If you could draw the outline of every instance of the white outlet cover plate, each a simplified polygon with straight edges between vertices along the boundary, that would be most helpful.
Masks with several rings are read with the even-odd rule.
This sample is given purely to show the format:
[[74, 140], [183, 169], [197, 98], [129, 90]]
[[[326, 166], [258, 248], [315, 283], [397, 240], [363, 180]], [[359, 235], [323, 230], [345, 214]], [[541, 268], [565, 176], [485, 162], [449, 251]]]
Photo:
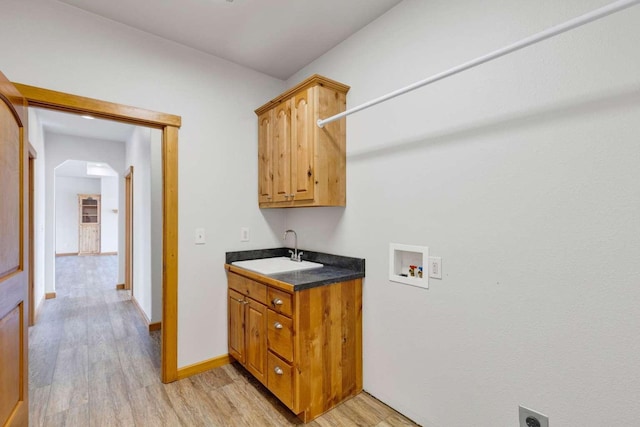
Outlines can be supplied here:
[[533, 417], [537, 419], [540, 423], [540, 427], [549, 427], [549, 420], [547, 416], [522, 406], [519, 406], [519, 427], [529, 427], [526, 422], [527, 417]]
[[242, 227], [240, 230], [240, 241], [243, 242], [248, 242], [250, 239], [250, 232], [248, 227]]
[[442, 279], [442, 258], [440, 257], [429, 257], [429, 277], [431, 278], [438, 279]]

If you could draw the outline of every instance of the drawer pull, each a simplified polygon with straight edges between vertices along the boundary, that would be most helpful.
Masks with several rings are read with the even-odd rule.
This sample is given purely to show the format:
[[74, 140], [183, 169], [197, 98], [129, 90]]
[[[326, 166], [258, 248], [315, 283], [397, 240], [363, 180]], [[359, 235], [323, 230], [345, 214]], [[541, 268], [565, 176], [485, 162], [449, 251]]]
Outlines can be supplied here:
[[280, 367], [276, 366], [274, 370], [275, 374], [279, 375], [283, 375], [284, 372], [283, 371]]
[[283, 327], [283, 325], [279, 322], [275, 322], [274, 324], [274, 328], [277, 329], [282, 329]]
[[279, 298], [274, 298], [276, 299], [272, 300], [272, 303], [274, 306], [283, 305], [283, 300]]
[[237, 298], [229, 297], [233, 300], [239, 303], [246, 304], [248, 304], [248, 301], [236, 299]]

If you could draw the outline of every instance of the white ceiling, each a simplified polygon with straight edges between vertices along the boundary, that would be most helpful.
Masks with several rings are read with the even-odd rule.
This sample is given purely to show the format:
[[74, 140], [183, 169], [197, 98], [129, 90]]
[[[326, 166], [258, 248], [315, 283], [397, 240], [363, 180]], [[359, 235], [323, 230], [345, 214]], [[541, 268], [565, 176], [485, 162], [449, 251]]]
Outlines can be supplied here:
[[58, 0], [62, 2], [161, 37], [248, 67], [280, 79], [286, 79], [317, 58], [398, 4], [402, 0], [232, 0], [113, 0]]
[[130, 137], [135, 126], [113, 121], [102, 119], [95, 119], [91, 120], [83, 118], [79, 115], [38, 108], [34, 108], [45, 131], [53, 133], [106, 140], [124, 142]]

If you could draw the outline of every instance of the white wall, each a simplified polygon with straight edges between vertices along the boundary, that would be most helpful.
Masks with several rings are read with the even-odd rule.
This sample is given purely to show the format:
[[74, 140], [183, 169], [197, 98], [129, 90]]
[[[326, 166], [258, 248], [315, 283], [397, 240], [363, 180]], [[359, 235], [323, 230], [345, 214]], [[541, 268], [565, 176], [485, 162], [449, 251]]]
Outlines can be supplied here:
[[[225, 251], [281, 246], [280, 236], [284, 228], [284, 214], [279, 211], [260, 211], [257, 207], [257, 121], [253, 110], [285, 89], [282, 81], [95, 16], [61, 3], [42, 0], [5, 0], [0, 18], [0, 50], [3, 56], [2, 71], [13, 81], [182, 116], [179, 147], [179, 230], [178, 363], [181, 367], [227, 353], [226, 310], [226, 276], [223, 268]], [[194, 246], [194, 234], [197, 227], [206, 228], [207, 245]], [[251, 228], [251, 243], [241, 243], [239, 230], [244, 226]], [[62, 45], [66, 60], [60, 61]]]
[[[640, 260], [640, 119], [640, 8], [635, 8], [347, 118], [347, 208], [301, 209], [287, 211], [286, 226], [297, 230], [301, 247], [367, 258], [367, 275], [364, 287], [364, 389], [426, 426], [517, 426], [517, 404], [524, 404], [550, 415], [551, 426], [636, 426], [640, 396], [639, 331]], [[537, 31], [606, 4], [609, 0], [533, 1], [405, 1], [291, 78], [289, 85], [316, 71], [352, 86], [347, 103], [351, 107], [515, 41]], [[429, 291], [387, 281], [387, 254], [389, 242], [425, 245], [443, 260], [443, 280], [431, 280]]]
[[133, 167], [133, 295], [136, 300], [151, 322], [160, 322], [162, 318], [162, 132], [155, 129], [136, 127], [126, 145], [126, 164]]
[[136, 127], [126, 145], [126, 164], [133, 167], [133, 291], [133, 295], [136, 300], [149, 319], [151, 319], [152, 292], [151, 259], [151, 176], [150, 153], [150, 128]]
[[45, 163], [44, 132], [38, 116], [33, 109], [29, 109], [28, 129], [29, 141], [35, 150], [37, 155], [35, 160], [34, 206], [35, 204], [34, 217], [34, 257], [35, 261], [34, 272], [34, 294], [33, 301], [37, 309], [44, 299], [45, 291], [45, 198]]
[[150, 201], [151, 217], [150, 221], [151, 227], [151, 287], [152, 289], [151, 314], [150, 318], [151, 322], [160, 322], [162, 318], [162, 226], [163, 219], [162, 212], [162, 132], [156, 129], [151, 129], [150, 140]]
[[116, 176], [105, 176], [100, 178], [101, 194], [101, 216], [100, 220], [101, 238], [101, 253], [109, 253], [118, 252], [118, 237], [119, 201], [119, 181], [123, 178], [120, 175]]
[[59, 254], [78, 253], [79, 227], [78, 194], [93, 194], [100, 195], [101, 189], [101, 183], [99, 178], [88, 178], [55, 176], [55, 253]]
[[[55, 292], [55, 257], [54, 253], [55, 243], [55, 219], [54, 215], [55, 207], [54, 199], [55, 179], [54, 169], [66, 160], [84, 160], [102, 163], [107, 163], [116, 171], [124, 170], [125, 148], [122, 142], [85, 138], [46, 132], [44, 137], [46, 154], [45, 183], [45, 292]], [[122, 180], [119, 193], [122, 199], [124, 183]]]

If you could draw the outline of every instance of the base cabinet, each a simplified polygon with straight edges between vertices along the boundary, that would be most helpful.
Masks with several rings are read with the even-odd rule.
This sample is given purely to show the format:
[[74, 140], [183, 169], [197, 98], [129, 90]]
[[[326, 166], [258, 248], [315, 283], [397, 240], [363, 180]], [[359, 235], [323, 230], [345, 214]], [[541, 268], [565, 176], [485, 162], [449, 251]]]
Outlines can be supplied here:
[[240, 363], [303, 421], [309, 422], [345, 400], [362, 392], [362, 281], [358, 279], [292, 292], [228, 271], [229, 319], [229, 354]]

